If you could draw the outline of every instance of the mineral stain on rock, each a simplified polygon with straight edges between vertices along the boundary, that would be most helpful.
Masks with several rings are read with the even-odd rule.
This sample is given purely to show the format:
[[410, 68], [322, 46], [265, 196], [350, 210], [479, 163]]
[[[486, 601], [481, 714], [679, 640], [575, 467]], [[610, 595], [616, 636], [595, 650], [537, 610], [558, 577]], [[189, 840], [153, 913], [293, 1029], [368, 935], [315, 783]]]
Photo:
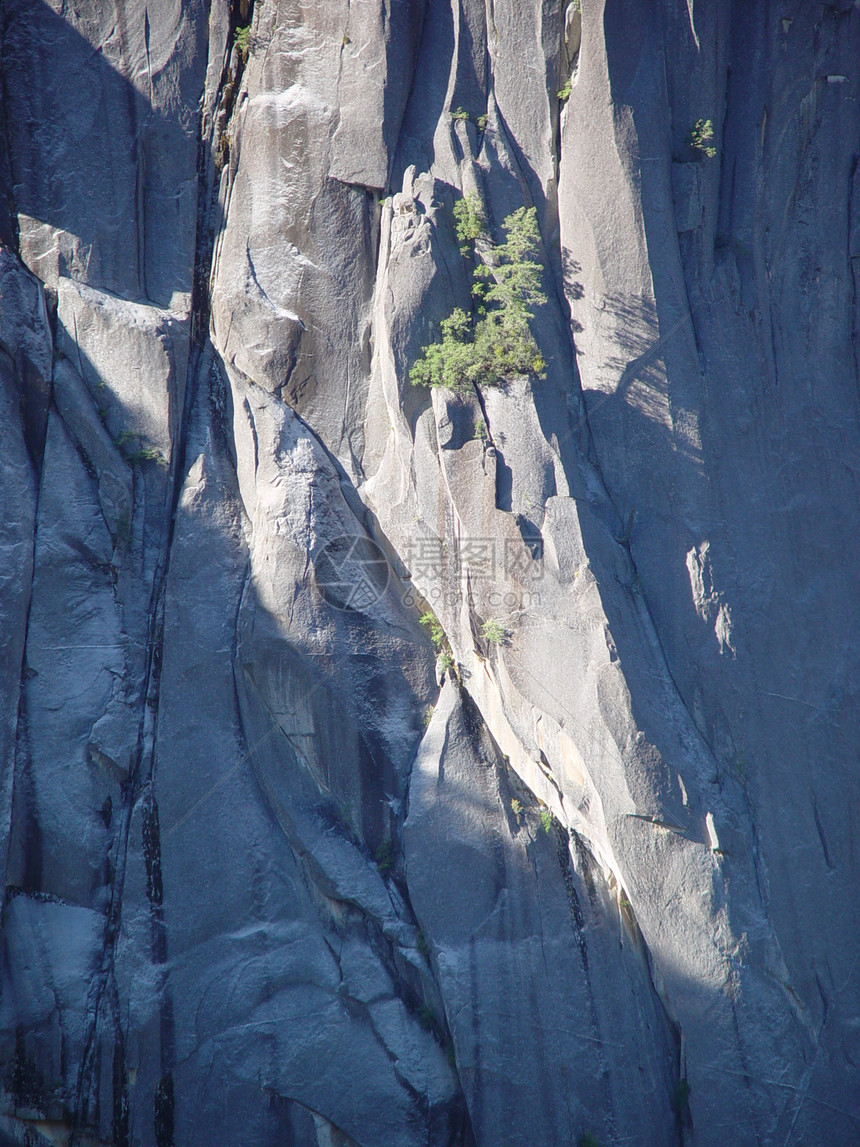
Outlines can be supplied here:
[[[765, 5], [607, 0], [333, 0], [329, 3], [3, 0], [0, 17], [0, 835], [3, 862], [0, 1141], [14, 1145], [520, 1147], [543, 1143], [765, 1147], [860, 1140], [860, 979], [857, 975], [860, 670], [857, 513], [860, 7], [847, 2], [776, 11]], [[452, 388], [412, 385], [428, 347], [446, 358]], [[519, 211], [536, 222], [534, 243], [511, 255], [502, 226]], [[485, 330], [498, 333], [486, 377], [463, 383]]]

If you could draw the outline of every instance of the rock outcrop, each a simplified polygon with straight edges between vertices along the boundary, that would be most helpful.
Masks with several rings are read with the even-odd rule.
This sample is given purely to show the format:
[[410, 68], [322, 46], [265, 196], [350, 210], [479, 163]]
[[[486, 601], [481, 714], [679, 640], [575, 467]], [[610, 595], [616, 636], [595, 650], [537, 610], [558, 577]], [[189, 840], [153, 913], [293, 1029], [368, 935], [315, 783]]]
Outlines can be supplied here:
[[[16, 1144], [518, 1147], [525, 1144], [848, 1145], [859, 1138], [858, 836], [858, 362], [860, 10], [856, 4], [655, 6], [629, 0], [350, 0], [303, 6], [282, 0], [2, 1], [0, 177], [0, 621], [0, 836], [4, 866], [0, 1141]], [[516, 208], [536, 209], [545, 300], [530, 324], [547, 371], [461, 392], [411, 386], [409, 369], [454, 306], [469, 307], [470, 269], [452, 214], [461, 196], [478, 196], [491, 240]]]

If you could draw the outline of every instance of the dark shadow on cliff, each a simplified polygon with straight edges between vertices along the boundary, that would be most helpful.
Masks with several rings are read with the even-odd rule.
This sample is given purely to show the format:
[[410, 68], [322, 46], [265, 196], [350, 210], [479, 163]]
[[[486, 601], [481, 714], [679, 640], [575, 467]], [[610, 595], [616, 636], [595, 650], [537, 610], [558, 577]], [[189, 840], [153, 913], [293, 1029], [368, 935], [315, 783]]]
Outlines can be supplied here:
[[[191, 292], [191, 267], [195, 240], [197, 188], [193, 177], [197, 168], [198, 103], [205, 65], [203, 34], [194, 46], [198, 65], [181, 70], [180, 104], [167, 113], [154, 108], [150, 100], [112, 65], [106, 52], [115, 41], [118, 55], [150, 65], [149, 20], [144, 18], [144, 44], [131, 45], [122, 6], [106, 42], [97, 49], [44, 0], [7, 0], [2, 9], [2, 63], [5, 113], [15, 208], [20, 215], [65, 231], [80, 241], [79, 266], [67, 267], [68, 249], [59, 251], [60, 272], [87, 279], [122, 297], [168, 306], [174, 292]], [[175, 247], [165, 248], [164, 233], [177, 235]], [[152, 85], [157, 78], [150, 74], [144, 82]]]
[[[107, 50], [115, 43], [118, 57], [150, 59], [150, 20], [144, 15], [143, 44], [131, 47], [122, 6], [104, 44], [98, 49], [46, 3], [9, 1], [2, 10], [5, 145], [15, 210], [21, 217], [22, 247], [35, 273], [49, 281], [57, 274], [96, 284], [106, 295], [168, 307], [178, 292], [184, 311], [191, 300], [202, 195], [211, 166], [207, 147], [199, 143], [199, 99], [206, 59], [205, 21], [183, 23], [184, 47], [197, 63], [183, 68], [170, 112], [159, 110], [108, 61]], [[123, 630], [128, 646], [137, 648], [126, 676], [142, 685], [139, 710], [129, 716], [141, 725], [136, 760], [104, 804], [88, 841], [89, 852], [102, 851], [93, 864], [93, 897], [110, 905], [104, 920], [104, 945], [91, 986], [100, 1002], [88, 1019], [85, 1045], [67, 1070], [76, 1077], [64, 1098], [62, 1116], [77, 1125], [87, 1124], [107, 1097], [98, 1095], [98, 1053], [92, 1050], [115, 1033], [112, 1053], [119, 1070], [112, 1098], [128, 1111], [113, 966], [130, 827], [134, 819], [143, 816], [145, 875], [150, 929], [141, 957], [150, 962], [156, 979], [162, 1062], [173, 1060], [173, 1000], [163, 978], [169, 951], [163, 916], [158, 817], [150, 762], [141, 758], [149, 709], [158, 688], [162, 653], [157, 602], [166, 565], [175, 478], [184, 469], [182, 415], [178, 410], [171, 474], [145, 452], [134, 434], [126, 443], [137, 497], [128, 536], [118, 541], [113, 560], [93, 575], [117, 585], [117, 566], [139, 560], [146, 573], [127, 604]], [[24, 813], [16, 847], [22, 852], [24, 893], [40, 901], [44, 895], [41, 855], [50, 846], [34, 809]], [[158, 1142], [172, 1142], [173, 1082], [169, 1066], [158, 1073], [153, 1115]], [[116, 446], [122, 449], [126, 416], [119, 398], [90, 392], [94, 412], [98, 409]], [[33, 805], [27, 786], [29, 755], [16, 766], [23, 780], [17, 796]], [[98, 386], [98, 372], [78, 352], [76, 367]], [[37, 233], [46, 226], [61, 231], [58, 241], [47, 241]], [[86, 538], [68, 541], [89, 562]], [[84, 776], [97, 762], [87, 759], [74, 765]], [[84, 455], [83, 465], [94, 480], [98, 477], [93, 461]], [[118, 1142], [127, 1141], [121, 1124], [112, 1128]], [[42, 465], [43, 435], [33, 462]], [[47, 290], [52, 316], [57, 298]], [[175, 235], [176, 243], [165, 246], [165, 234]], [[211, 225], [213, 231], [222, 226], [219, 215]]]
[[[205, 711], [217, 730], [208, 760], [191, 724], [179, 745], [164, 737], [159, 767], [172, 815], [161, 827], [174, 875], [184, 868], [181, 857], [206, 853], [211, 835], [224, 842], [215, 859], [218, 891], [241, 888], [241, 872], [276, 870], [297, 888], [297, 903], [284, 896], [261, 912], [258, 888], [251, 889], [247, 917], [260, 923], [246, 932], [228, 960], [239, 982], [261, 946], [258, 930], [284, 925], [298, 941], [293, 952], [285, 949], [262, 999], [238, 997], [228, 1016], [207, 1005], [199, 1011], [218, 1036], [217, 1074], [223, 1081], [243, 1072], [244, 1049], [258, 1053], [246, 1034], [250, 1016], [266, 1016], [270, 998], [294, 1015], [296, 984], [307, 986], [302, 1040], [311, 1048], [360, 1046], [374, 1025], [349, 989], [348, 952], [362, 950], [366, 974], [390, 979], [392, 1004], [403, 1005], [408, 1022], [427, 1027], [438, 1044], [448, 1039], [429, 969], [402, 956], [414, 924], [405, 882], [400, 832], [405, 815], [409, 769], [423, 731], [421, 712], [436, 696], [430, 647], [394, 574], [368, 609], [338, 608], [314, 571], [315, 552], [300, 554], [300, 541], [278, 543], [284, 589], [296, 582], [281, 598], [251, 576], [240, 513], [241, 497], [229, 447], [232, 427], [222, 419], [227, 373], [213, 353], [207, 394], [202, 388], [195, 401], [189, 431], [188, 455], [200, 469], [180, 504], [171, 570], [177, 588], [167, 593], [166, 639], [174, 645], [173, 683], [188, 679], [190, 665], [209, 666], [225, 690]], [[417, 1097], [415, 1116], [446, 1132], [439, 1142], [473, 1145], [464, 1103], [455, 1096], [445, 1104]], [[302, 1056], [317, 1056], [312, 1075], [325, 1075], [324, 1052], [297, 1052], [279, 1065], [284, 1093], [312, 1105], [314, 1087], [301, 1063]], [[345, 962], [340, 991], [330, 988], [320, 960], [302, 963], [300, 930], [310, 928], [326, 958]], [[186, 622], [198, 616], [195, 589], [209, 602], [198, 643], [185, 643]], [[168, 872], [167, 907], [193, 901], [195, 889], [170, 888]], [[225, 656], [218, 617], [229, 617], [231, 651]], [[316, 1025], [317, 1000], [330, 994], [325, 1022]], [[218, 529], [223, 507], [234, 507], [234, 526]], [[316, 1108], [337, 1123], [338, 1098]], [[213, 578], [198, 563], [201, 552], [214, 557]], [[379, 1091], [395, 1085], [379, 1067]], [[220, 556], [227, 548], [236, 554], [227, 567]], [[181, 700], [165, 698], [175, 715]], [[194, 1051], [194, 1071], [205, 1060]], [[197, 778], [188, 782], [189, 765]]]
[[399, 190], [407, 167], [414, 163], [418, 171], [429, 171], [435, 157], [433, 139], [437, 125], [446, 113], [445, 104], [448, 82], [448, 64], [454, 52], [454, 36], [453, 17], [449, 6], [436, 0], [429, 0], [425, 10], [424, 23], [411, 92], [402, 124], [392, 167], [392, 190]]

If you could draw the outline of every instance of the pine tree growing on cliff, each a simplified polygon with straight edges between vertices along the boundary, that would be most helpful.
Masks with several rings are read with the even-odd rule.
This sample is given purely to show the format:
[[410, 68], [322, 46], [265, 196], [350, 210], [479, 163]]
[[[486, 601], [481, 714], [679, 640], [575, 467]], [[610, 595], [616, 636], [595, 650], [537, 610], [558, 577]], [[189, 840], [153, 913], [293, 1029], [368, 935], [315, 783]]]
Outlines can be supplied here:
[[[476, 385], [498, 385], [518, 375], [529, 374], [543, 377], [546, 366], [529, 327], [536, 307], [547, 301], [540, 288], [539, 235], [534, 207], [517, 209], [503, 221], [504, 242], [493, 247], [487, 260], [476, 266], [472, 291], [476, 313], [470, 314], [458, 307], [440, 324], [441, 342], [426, 345], [409, 373], [413, 385], [440, 386], [453, 389], [468, 389]], [[463, 226], [464, 210], [455, 215], [460, 241], [473, 242], [481, 231]]]

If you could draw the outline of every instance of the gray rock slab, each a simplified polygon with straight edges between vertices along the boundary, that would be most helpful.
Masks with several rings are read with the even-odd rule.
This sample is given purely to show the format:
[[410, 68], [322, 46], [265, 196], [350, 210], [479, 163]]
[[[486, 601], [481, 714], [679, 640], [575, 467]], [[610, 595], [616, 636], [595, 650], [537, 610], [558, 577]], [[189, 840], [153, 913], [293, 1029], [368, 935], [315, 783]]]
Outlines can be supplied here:
[[0, 1023], [3, 1061], [10, 1069], [12, 1097], [20, 1113], [33, 1119], [61, 1120], [74, 1105], [79, 1064], [86, 1053], [87, 1020], [89, 992], [100, 957], [104, 920], [100, 914], [83, 907], [22, 895], [15, 896], [4, 908], [5, 955]]
[[602, 1142], [640, 1137], [650, 1142], [670, 1142], [675, 1132], [671, 1108], [673, 1034], [651, 984], [642, 946], [627, 926], [595, 866], [581, 850], [575, 867], [568, 832], [549, 819], [544, 830], [536, 802], [508, 771], [470, 702], [464, 710], [455, 685], [445, 685], [413, 771], [405, 838], [409, 891], [437, 972], [475, 1136], [478, 1143], [574, 1142], [588, 1132]]
[[[319, 640], [325, 633], [302, 630], [302, 612], [293, 610], [276, 624], [264, 625], [263, 570], [256, 574], [275, 535], [248, 521], [223, 460], [201, 452], [183, 488], [165, 615], [167, 646], [161, 688], [166, 692], [156, 752], [164, 918], [169, 956], [163, 991], [172, 1002], [177, 1132], [190, 1142], [208, 1142], [222, 1119], [224, 1086], [246, 1095], [253, 1120], [261, 1121], [267, 1093], [297, 1101], [320, 1118], [321, 1136], [329, 1123], [359, 1143], [414, 1143], [413, 1127], [444, 1119], [446, 1110], [457, 1104], [456, 1086], [441, 1048], [406, 1006], [392, 977], [391, 957], [380, 954], [397, 942], [415, 945], [407, 912], [389, 892], [354, 830], [333, 818], [332, 795], [341, 789], [335, 753], [353, 754], [338, 764], [347, 779], [361, 750], [348, 724], [371, 716], [324, 704], [308, 666], [290, 653], [291, 642]], [[274, 481], [267, 500], [286, 525], [296, 507], [289, 493], [313, 474], [309, 464], [290, 470], [289, 454], [273, 453], [268, 464], [261, 450], [255, 482]], [[147, 992], [140, 994], [133, 974], [140, 938], [128, 929], [122, 943], [127, 990], [138, 997], [141, 1054], [146, 1041]], [[275, 403], [295, 436], [293, 445], [321, 466], [324, 459], [293, 415]], [[319, 722], [319, 738], [332, 754], [314, 748], [308, 720]], [[258, 408], [256, 423], [261, 448], [269, 425]], [[190, 688], [199, 701], [190, 711], [185, 698]], [[290, 563], [279, 561], [279, 578], [287, 578]], [[277, 1121], [265, 1133], [275, 1142]]]

